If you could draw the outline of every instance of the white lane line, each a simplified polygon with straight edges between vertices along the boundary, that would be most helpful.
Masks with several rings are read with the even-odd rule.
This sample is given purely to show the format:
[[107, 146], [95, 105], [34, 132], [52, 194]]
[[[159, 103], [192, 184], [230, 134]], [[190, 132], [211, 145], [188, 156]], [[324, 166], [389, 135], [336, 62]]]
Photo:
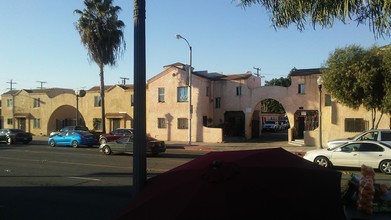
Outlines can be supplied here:
[[66, 178], [77, 179], [85, 180], [98, 181], [102, 181], [99, 179], [90, 178], [78, 177], [68, 177]]

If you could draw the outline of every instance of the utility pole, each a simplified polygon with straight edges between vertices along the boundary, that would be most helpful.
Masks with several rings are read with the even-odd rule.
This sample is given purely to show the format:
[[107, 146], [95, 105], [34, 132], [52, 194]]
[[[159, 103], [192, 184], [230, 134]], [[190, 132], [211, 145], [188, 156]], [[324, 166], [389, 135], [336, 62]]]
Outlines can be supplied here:
[[12, 78], [9, 82], [5, 82], [11, 85], [10, 86], [9, 89], [12, 90], [13, 90], [13, 85], [17, 83], [15, 82], [13, 82]]
[[129, 80], [129, 78], [124, 77], [120, 77], [121, 80], [122, 78], [122, 84], [125, 85], [126, 84], [126, 80]]
[[38, 81], [36, 82], [40, 83], [40, 87], [37, 88], [43, 89], [43, 84], [48, 82], [42, 81]]
[[260, 73], [259, 73], [261, 69], [262, 68], [257, 68], [259, 67], [255, 68], [257, 67], [253, 67], [257, 72], [255, 75], [258, 77], [260, 77]]

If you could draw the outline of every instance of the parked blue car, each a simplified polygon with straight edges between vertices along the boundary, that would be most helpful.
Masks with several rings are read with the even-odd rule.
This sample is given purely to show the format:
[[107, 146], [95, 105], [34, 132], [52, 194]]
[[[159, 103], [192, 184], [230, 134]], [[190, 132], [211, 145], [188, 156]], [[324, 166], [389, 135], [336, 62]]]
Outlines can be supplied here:
[[75, 148], [81, 145], [86, 145], [90, 147], [91, 147], [95, 144], [96, 140], [93, 134], [87, 131], [75, 130], [71, 131], [65, 131], [53, 136], [48, 139], [48, 144], [53, 147], [61, 145], [64, 146], [71, 146]]

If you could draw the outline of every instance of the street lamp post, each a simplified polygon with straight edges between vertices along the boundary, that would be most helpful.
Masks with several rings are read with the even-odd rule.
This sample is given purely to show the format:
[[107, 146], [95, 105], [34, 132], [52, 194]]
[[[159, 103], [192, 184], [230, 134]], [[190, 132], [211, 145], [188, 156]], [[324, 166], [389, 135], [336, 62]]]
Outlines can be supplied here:
[[177, 39], [181, 39], [185, 40], [188, 45], [189, 49], [189, 60], [188, 77], [188, 81], [189, 107], [189, 116], [188, 123], [189, 121], [188, 130], [188, 145], [191, 145], [192, 127], [192, 122], [191, 124], [192, 118], [193, 107], [192, 104], [192, 48], [187, 39], [178, 34], [176, 36]]
[[321, 75], [320, 75], [317, 80], [318, 87], [319, 91], [319, 140], [320, 148], [323, 148], [322, 143], [322, 88], [323, 80]]
[[78, 101], [80, 93], [80, 90], [78, 89], [75, 90], [76, 100], [76, 121], [75, 125], [78, 126], [79, 110], [78, 108], [79, 104], [78, 106]]
[[75, 124], [77, 127], [79, 120], [79, 97], [84, 97], [86, 95], [86, 91], [85, 90], [81, 90], [77, 89], [75, 90], [76, 100], [76, 124]]

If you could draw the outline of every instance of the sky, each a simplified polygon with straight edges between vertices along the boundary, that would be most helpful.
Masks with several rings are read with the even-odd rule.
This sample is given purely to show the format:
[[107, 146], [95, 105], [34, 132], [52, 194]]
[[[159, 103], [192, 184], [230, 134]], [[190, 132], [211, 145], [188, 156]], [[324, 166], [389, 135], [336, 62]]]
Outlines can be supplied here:
[[[192, 48], [192, 65], [195, 71], [206, 70], [210, 72], [218, 72], [226, 75], [250, 72], [257, 73], [257, 67], [263, 83], [275, 78], [286, 77], [292, 68], [302, 69], [322, 67], [333, 50], [355, 44], [365, 48], [390, 44], [390, 37], [376, 39], [368, 25], [358, 25], [353, 21], [349, 24], [335, 23], [331, 29], [313, 28], [309, 24], [304, 31], [300, 31], [293, 25], [286, 29], [275, 29], [270, 20], [270, 14], [260, 5], [244, 8], [238, 6], [236, 1], [229, 0], [146, 0], [146, 80], [162, 72], [164, 66], [178, 62], [189, 64], [189, 47], [185, 41], [176, 39], [175, 35], [179, 34], [188, 40]], [[79, 17], [72, 12], [76, 9], [84, 10], [83, 0], [0, 0], [0, 25], [2, 29], [0, 33], [0, 95], [12, 88], [17, 89], [54, 88], [85, 89], [100, 85], [98, 65], [89, 59], [87, 50], [81, 43], [75, 24]], [[118, 58], [115, 66], [104, 66], [105, 85], [114, 85], [122, 82], [124, 77], [127, 84], [133, 84], [133, 0], [113, 0], [113, 4], [122, 7], [118, 17], [125, 23], [124, 35], [126, 44], [125, 54]]]

